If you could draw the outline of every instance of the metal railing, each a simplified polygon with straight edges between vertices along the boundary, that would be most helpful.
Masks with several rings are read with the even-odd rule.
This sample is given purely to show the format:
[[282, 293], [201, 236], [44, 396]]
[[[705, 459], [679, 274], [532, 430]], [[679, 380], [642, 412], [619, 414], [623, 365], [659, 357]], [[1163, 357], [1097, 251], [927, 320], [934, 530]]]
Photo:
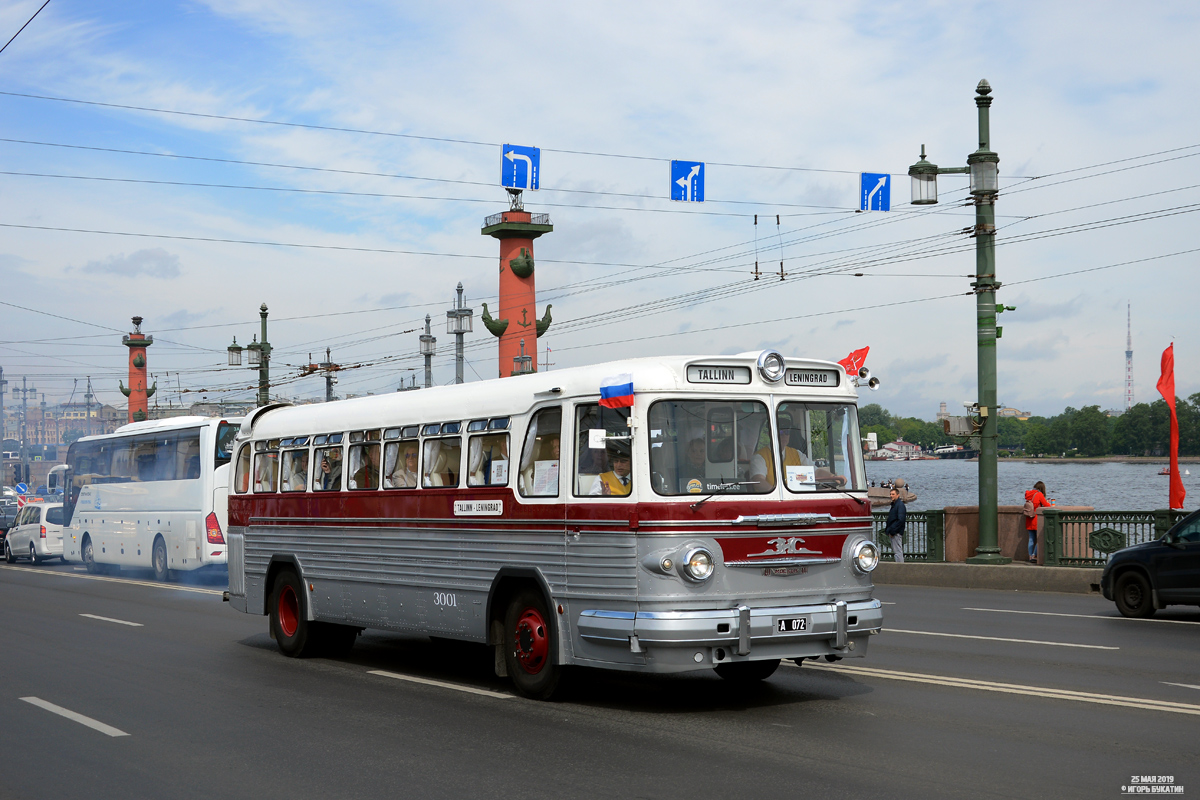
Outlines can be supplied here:
[[[942, 509], [924, 511], [909, 511], [906, 515], [906, 523], [903, 541], [903, 552], [905, 561], [940, 562], [945, 560], [944, 547], [944, 513]], [[875, 536], [875, 541], [880, 550], [882, 560], [895, 561], [891, 538], [884, 532], [888, 515], [888, 512], [873, 512]]]
[[1041, 510], [1043, 517], [1044, 552], [1043, 557], [1045, 565], [1095, 567], [1105, 565], [1109, 554], [1125, 547], [1161, 538], [1171, 526], [1191, 512], [1176, 510], [1134, 511], [1062, 511], [1051, 508]]
[[[551, 224], [548, 212], [539, 214], [531, 214], [531, 218], [528, 224], [541, 225], [547, 225]], [[511, 212], [502, 212], [488, 216], [485, 220], [483, 226], [484, 228], [499, 224], [504, 221], [504, 215]]]

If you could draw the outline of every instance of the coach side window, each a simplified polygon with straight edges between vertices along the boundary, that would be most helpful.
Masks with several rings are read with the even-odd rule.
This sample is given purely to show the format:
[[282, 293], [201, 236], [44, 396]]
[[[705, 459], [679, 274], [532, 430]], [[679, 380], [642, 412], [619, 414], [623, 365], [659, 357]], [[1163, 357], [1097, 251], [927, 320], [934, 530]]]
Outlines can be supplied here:
[[508, 482], [509, 448], [509, 437], [507, 433], [499, 434], [492, 434], [471, 436], [468, 451], [468, 486], [506, 486]]
[[301, 492], [307, 490], [307, 482], [309, 453], [307, 449], [283, 451], [281, 461], [281, 490], [287, 492]]
[[350, 433], [349, 464], [349, 475], [348, 488], [352, 490], [375, 490], [380, 488], [381, 432], [378, 428], [374, 430], [354, 432]]
[[248, 444], [242, 446], [238, 452], [235, 469], [234, 486], [235, 493], [241, 494], [247, 492], [249, 488], [250, 462], [250, 458], [251, 446]]
[[343, 449], [341, 445], [343, 434], [336, 434], [320, 435], [313, 437], [313, 443], [315, 447], [312, 463], [313, 468], [312, 487], [314, 491], [340, 491], [342, 487], [343, 457]]
[[555, 407], [539, 409], [532, 418], [526, 433], [520, 464], [519, 490], [523, 496], [540, 497], [556, 497], [559, 493], [559, 461], [561, 449], [561, 426], [562, 416], [561, 407]]
[[278, 440], [255, 442], [255, 484], [254, 489], [255, 493], [266, 492], [273, 492], [277, 491], [279, 470], [278, 457]]
[[[383, 480], [385, 489], [405, 489], [416, 488], [419, 484], [419, 441], [415, 438], [407, 438], [399, 442], [393, 441], [385, 443]], [[392, 429], [385, 431], [385, 440], [409, 434], [416, 437], [416, 430], [414, 425], [412, 430]]]

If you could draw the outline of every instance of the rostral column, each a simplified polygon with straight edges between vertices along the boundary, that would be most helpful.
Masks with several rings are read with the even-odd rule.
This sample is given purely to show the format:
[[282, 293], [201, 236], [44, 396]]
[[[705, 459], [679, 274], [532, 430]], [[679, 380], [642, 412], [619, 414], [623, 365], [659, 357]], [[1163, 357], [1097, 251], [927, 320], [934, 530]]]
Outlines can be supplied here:
[[499, 338], [499, 376], [503, 377], [537, 371], [537, 340], [551, 324], [550, 305], [546, 307], [544, 315], [539, 319], [536, 313], [533, 240], [553, 230], [548, 214], [532, 214], [524, 210], [520, 190], [508, 189], [510, 196], [510, 210], [486, 218], [481, 233], [498, 239], [500, 243], [499, 276], [499, 300], [497, 312], [494, 317], [484, 303], [481, 319], [489, 331]]
[[146, 348], [153, 344], [153, 337], [143, 335], [140, 328], [143, 318], [135, 315], [132, 319], [135, 331], [122, 337], [122, 343], [129, 348], [129, 387], [124, 386], [119, 380], [120, 391], [128, 398], [128, 423], [137, 422], [146, 420], [148, 415], [148, 399], [156, 392], [156, 383], [148, 388], [146, 386]]

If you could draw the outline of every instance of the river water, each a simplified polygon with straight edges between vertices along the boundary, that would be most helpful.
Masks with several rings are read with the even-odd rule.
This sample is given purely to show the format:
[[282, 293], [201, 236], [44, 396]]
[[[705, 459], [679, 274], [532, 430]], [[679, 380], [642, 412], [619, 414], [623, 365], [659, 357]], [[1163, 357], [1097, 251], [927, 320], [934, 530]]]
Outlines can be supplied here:
[[[1059, 505], [1091, 506], [1098, 510], [1149, 510], [1166, 508], [1168, 504], [1168, 476], [1157, 474], [1163, 464], [1104, 462], [1062, 463], [1027, 463], [1022, 460], [1000, 459], [998, 466], [998, 505], [1024, 505], [1024, 492], [1040, 479], [1047, 487], [1047, 496]], [[912, 510], [925, 510], [957, 505], [978, 505], [978, 462], [962, 460], [929, 461], [867, 462], [867, 478], [878, 483], [902, 477], [918, 498], [907, 506]], [[1182, 477], [1187, 495], [1184, 506], [1188, 510], [1200, 509], [1200, 464], [1181, 464], [1181, 470], [1191, 470]]]

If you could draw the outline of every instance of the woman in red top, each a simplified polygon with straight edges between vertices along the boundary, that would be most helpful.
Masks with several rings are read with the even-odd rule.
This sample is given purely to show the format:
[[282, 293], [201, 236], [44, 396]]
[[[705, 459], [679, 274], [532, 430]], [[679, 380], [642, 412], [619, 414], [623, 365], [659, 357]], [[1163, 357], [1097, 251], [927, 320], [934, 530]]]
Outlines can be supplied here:
[[[1046, 488], [1043, 482], [1039, 481], [1034, 484], [1034, 488], [1025, 492], [1026, 507], [1026, 526], [1029, 536], [1028, 544], [1029, 564], [1037, 564], [1037, 509], [1043, 507], [1050, 507], [1053, 503], [1047, 499], [1045, 495]], [[1033, 515], [1028, 515], [1029, 505], [1032, 505]]]

